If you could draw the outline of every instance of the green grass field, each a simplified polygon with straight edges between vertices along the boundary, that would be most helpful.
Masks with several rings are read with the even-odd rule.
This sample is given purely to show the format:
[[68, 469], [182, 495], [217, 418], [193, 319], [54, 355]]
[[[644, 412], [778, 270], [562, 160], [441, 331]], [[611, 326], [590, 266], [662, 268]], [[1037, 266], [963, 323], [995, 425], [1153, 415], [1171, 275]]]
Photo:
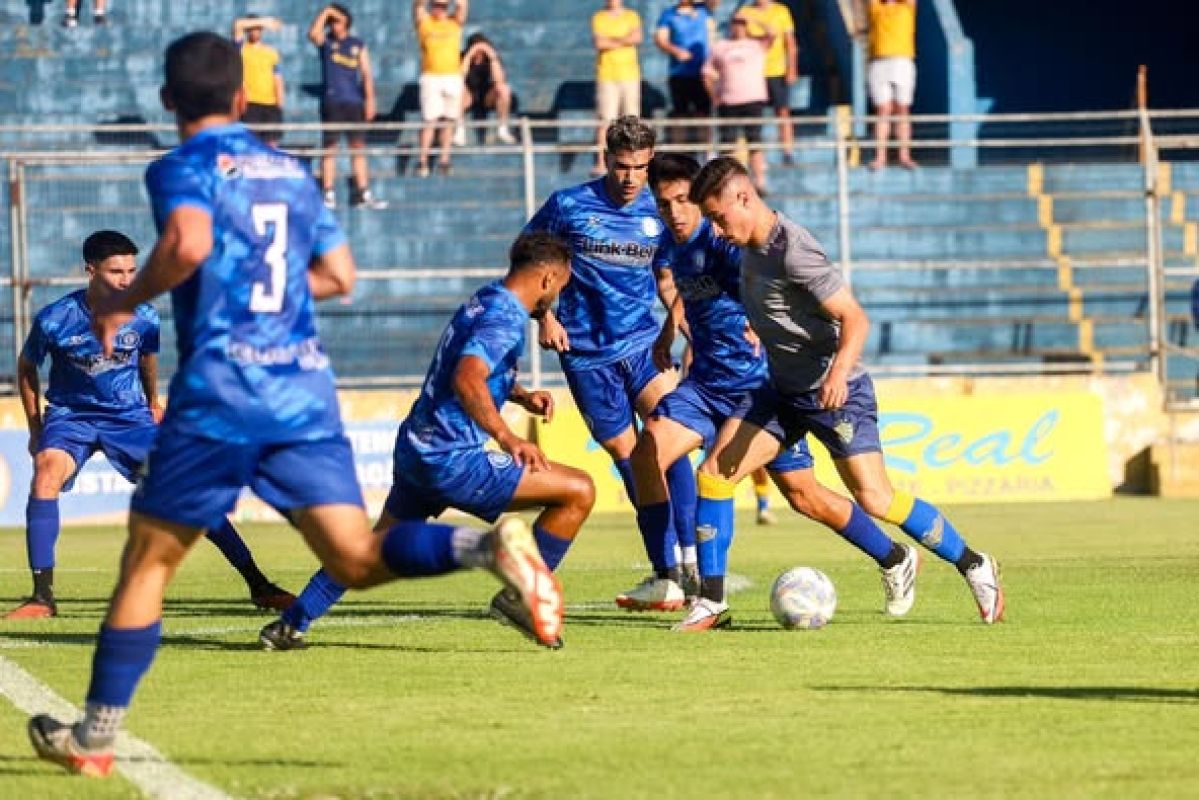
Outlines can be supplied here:
[[[791, 798], [804, 796], [1019, 797], [1195, 797], [1199, 788], [1199, 503], [1122, 498], [1100, 504], [956, 507], [951, 515], [976, 546], [997, 555], [1004, 566], [1009, 621], [993, 627], [981, 625], [966, 586], [950, 566], [926, 559], [913, 612], [903, 621], [883, 618], [878, 574], [856, 550], [789, 513], [770, 530], [743, 524], [730, 564], [750, 585], [732, 597], [736, 620], [731, 631], [684, 635], [668, 631], [677, 615], [630, 615], [610, 606], [610, 597], [642, 577], [644, 557], [629, 516], [601, 516], [588, 525], [562, 571], [569, 605], [564, 651], [537, 650], [481, 613], [496, 585], [483, 573], [401, 584], [352, 597], [312, 631], [307, 652], [269, 653], [258, 649], [255, 632], [268, 620], [243, 601], [241, 584], [212, 547], [201, 542], [167, 598], [164, 644], [127, 720], [128, 728], [189, 773], [235, 796], [251, 798]], [[115, 529], [65, 530], [59, 548], [60, 618], [49, 622], [0, 623], [0, 653], [77, 705], [85, 693], [94, 632], [112, 582], [121, 536]], [[107, 798], [139, 796], [119, 775], [101, 783], [73, 777], [34, 758], [24, 736], [24, 715], [0, 698], [0, 798]], [[776, 627], [768, 611], [767, 589], [778, 571], [797, 564], [815, 565], [833, 577], [841, 600], [836, 619], [822, 632], [787, 632]], [[298, 591], [314, 564], [296, 537], [280, 525], [248, 530], [260, 562], [272, 577]], [[9, 530], [0, 539], [1, 593], [8, 604], [27, 590], [22, 532]]]

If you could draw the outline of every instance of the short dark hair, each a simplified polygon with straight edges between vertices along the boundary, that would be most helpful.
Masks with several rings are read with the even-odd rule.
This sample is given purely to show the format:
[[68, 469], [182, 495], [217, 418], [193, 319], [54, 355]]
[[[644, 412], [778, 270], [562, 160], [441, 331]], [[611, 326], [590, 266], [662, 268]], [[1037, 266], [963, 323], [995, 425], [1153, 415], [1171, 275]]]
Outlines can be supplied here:
[[656, 134], [652, 128], [635, 115], [625, 115], [612, 121], [606, 133], [605, 144], [608, 152], [633, 152], [646, 149], [653, 149], [656, 143]]
[[694, 203], [701, 204], [708, 198], [721, 192], [730, 181], [739, 176], [748, 178], [748, 173], [744, 166], [733, 157], [723, 156], [714, 159], [705, 164], [693, 181], [688, 198]]
[[139, 251], [135, 243], [124, 234], [114, 230], [106, 230], [95, 231], [83, 242], [82, 253], [84, 262], [90, 265], [96, 265], [113, 256], [128, 255], [137, 255]]
[[188, 34], [174, 41], [167, 47], [165, 55], [165, 88], [177, 114], [183, 121], [193, 121], [206, 116], [230, 113], [234, 97], [243, 84], [242, 60], [237, 47], [232, 41], [212, 32], [202, 31]]
[[328, 7], [345, 17], [347, 29], [352, 28], [353, 16], [347, 7], [339, 3], [331, 3]]
[[523, 233], [516, 238], [509, 250], [509, 270], [514, 273], [540, 265], [550, 263], [561, 263], [569, 267], [571, 259], [571, 250], [566, 241], [552, 234], [538, 231], [538, 232]]
[[657, 189], [660, 184], [675, 181], [684, 180], [693, 183], [700, 170], [700, 165], [694, 158], [688, 155], [679, 153], [661, 153], [654, 156], [649, 165], [648, 181], [652, 189]]

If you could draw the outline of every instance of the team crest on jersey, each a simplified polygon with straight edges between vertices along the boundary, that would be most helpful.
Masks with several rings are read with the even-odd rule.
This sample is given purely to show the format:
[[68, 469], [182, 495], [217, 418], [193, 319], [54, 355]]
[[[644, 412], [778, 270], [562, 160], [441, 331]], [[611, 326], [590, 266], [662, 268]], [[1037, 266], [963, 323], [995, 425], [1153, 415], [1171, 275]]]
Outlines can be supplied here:
[[497, 469], [505, 469], [512, 465], [513, 461], [512, 456], [507, 453], [495, 451], [488, 451], [487, 456], [488, 460], [493, 467]]
[[222, 153], [217, 156], [217, 168], [218, 172], [223, 179], [231, 179], [237, 177], [239, 173], [239, 169], [238, 164], [235, 158], [228, 154]]
[[643, 233], [649, 237], [656, 237], [661, 233], [662, 229], [661, 223], [656, 219], [652, 217], [645, 217], [642, 221], [641, 226]]
[[847, 419], [842, 419], [836, 423], [833, 429], [843, 444], [847, 445], [851, 443], [854, 437], [855, 430], [852, 422]]
[[136, 349], [139, 345], [141, 341], [141, 337], [136, 331], [127, 329], [119, 332], [116, 337], [116, 342], [117, 346], [126, 349]]

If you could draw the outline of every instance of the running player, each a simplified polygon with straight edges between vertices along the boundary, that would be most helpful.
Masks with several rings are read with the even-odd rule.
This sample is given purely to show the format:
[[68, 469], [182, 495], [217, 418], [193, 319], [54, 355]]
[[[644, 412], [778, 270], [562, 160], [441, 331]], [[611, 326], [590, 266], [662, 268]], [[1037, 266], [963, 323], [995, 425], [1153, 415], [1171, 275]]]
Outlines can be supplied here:
[[[26, 510], [27, 557], [33, 580], [33, 594], [3, 618], [10, 620], [47, 618], [58, 615], [53, 585], [56, 543], [60, 532], [58, 499], [61, 492], [70, 490], [79, 471], [97, 450], [102, 451], [115, 470], [132, 483], [144, 461], [163, 411], [157, 396], [159, 316], [151, 305], [138, 306], [131, 322], [119, 334], [112, 357], [105, 357], [92, 330], [92, 308], [128, 286], [136, 271], [137, 246], [121, 232], [103, 229], [88, 236], [81, 249], [88, 279], [87, 288], [76, 291], [43, 308], [36, 316], [18, 360], [18, 386], [30, 434], [29, 449], [34, 461], [34, 473]], [[208, 537], [244, 577], [254, 606], [282, 610], [290, 605], [294, 597], [268, 580], [258, 568], [248, 547], [226, 518], [210, 529]], [[46, 397], [50, 404], [43, 412], [39, 370], [48, 355], [51, 363]]]
[[[505, 510], [543, 509], [533, 525], [533, 534], [547, 568], [556, 569], [591, 510], [595, 499], [594, 483], [585, 472], [547, 460], [539, 447], [512, 432], [499, 412], [506, 400], [548, 420], [554, 415], [553, 397], [546, 391], [528, 391], [516, 382], [518, 360], [524, 351], [529, 317], [539, 318], [549, 309], [570, 276], [570, 251], [563, 242], [548, 234], [522, 234], [510, 248], [508, 276], [477, 291], [456, 313], [443, 333], [418, 399], [398, 431], [394, 451], [393, 485], [375, 530], [383, 533], [398, 521], [425, 520], [453, 507], [492, 522]], [[304, 635], [313, 621], [325, 614], [345, 592], [323, 569], [314, 575], [290, 610], [261, 630], [259, 639], [268, 650], [287, 650], [305, 647]], [[491, 599], [491, 614], [537, 641], [531, 621], [518, 596], [506, 588]], [[483, 449], [489, 439], [496, 441], [502, 452]], [[563, 644], [558, 638], [546, 645], [556, 649]]]
[[[662, 476], [664, 468], [700, 446], [710, 449], [721, 425], [746, 398], [768, 382], [767, 365], [758, 343], [747, 336], [746, 313], [738, 298], [742, 250], [719, 235], [688, 196], [700, 168], [694, 159], [683, 155], [657, 155], [651, 165], [650, 184], [671, 237], [658, 252], [659, 269], [668, 270], [679, 295], [654, 347], [655, 362], [661, 370], [671, 368], [671, 350], [678, 328], [685, 326], [691, 341], [692, 356], [687, 376], [677, 389], [664, 397], [648, 420], [633, 454], [640, 516], [663, 523], [667, 488]], [[786, 450], [777, 449], [768, 467], [772, 477], [793, 508], [834, 530], [876, 560], [882, 571], [887, 613], [897, 616], [907, 613], [915, 599], [914, 583], [919, 561], [917, 548], [893, 543], [860, 508], [816, 482], [806, 444], [801, 438]], [[698, 564], [701, 577], [700, 595], [676, 630], [705, 630], [729, 623], [725, 598], [725, 575], [732, 530], [711, 537], [701, 528], [698, 544]], [[621, 605], [635, 608], [632, 598], [625, 597]]]
[[724, 156], [706, 164], [693, 183], [689, 196], [730, 241], [743, 247], [741, 294], [748, 319], [766, 349], [772, 382], [757, 390], [723, 427], [699, 470], [698, 527], [717, 537], [730, 537], [733, 525], [733, 487], [747, 473], [775, 456], [780, 443], [792, 444], [811, 432], [829, 451], [844, 483], [868, 515], [891, 522], [958, 569], [971, 589], [983, 622], [990, 624], [1003, 618], [1004, 596], [995, 559], [970, 549], [951, 523], [933, 505], [892, 487], [886, 472], [877, 425], [877, 404], [871, 379], [859, 362], [870, 322], [838, 271], [829, 262], [821, 246], [808, 231], [763, 203], [741, 164]]
[[165, 415], [132, 501], [129, 532], [119, 580], [97, 638], [84, 720], [74, 725], [39, 714], [29, 721], [27, 732], [37, 754], [73, 772], [102, 776], [113, 769], [113, 742], [138, 683], [153, 661], [161, 636], [161, 608], [165, 586], [204, 527], [231, 509], [247, 485], [274, 507], [284, 510], [331, 575], [342, 584], [360, 589], [394, 579], [445, 573], [463, 567], [485, 567], [519, 591], [542, 642], [557, 639], [561, 625], [561, 597], [556, 578], [545, 568], [526, 525], [514, 517], [488, 532], [419, 523], [400, 524], [381, 537], [370, 533], [350, 447], [343, 432], [331, 368], [315, 330], [314, 300], [350, 293], [356, 273], [348, 245], [305, 165], [267, 146], [236, 121], [246, 105], [237, 46], [216, 34], [198, 31], [176, 40], [166, 50], [163, 104], [175, 114], [181, 145], [148, 167], [146, 182], [160, 237], [145, 266], [126, 290], [93, 309], [100, 341], [109, 357], [119, 331], [140, 304], [171, 289], [180, 356]]
[[[525, 227], [525, 231], [546, 231], [566, 239], [572, 250], [572, 277], [562, 294], [556, 313], [547, 313], [541, 321], [540, 343], [557, 351], [575, 403], [594, 438], [613, 459], [631, 501], [635, 497], [631, 457], [636, 441], [635, 416], [645, 417], [677, 383], [677, 374], [657, 370], [650, 351], [660, 328], [653, 315], [655, 288], [654, 259], [664, 229], [646, 182], [655, 144], [655, 131], [635, 116], [623, 116], [611, 122], [606, 137], [606, 176], [553, 194]], [[686, 548], [694, 545], [695, 476], [689, 463], [678, 462], [667, 471], [672, 518], [665, 532], [637, 520], [656, 580], [644, 581], [638, 595], [646, 603], [680, 592], [681, 575], [673, 544], [677, 540]], [[675, 297], [668, 280], [658, 280], [658, 294], [669, 309]]]

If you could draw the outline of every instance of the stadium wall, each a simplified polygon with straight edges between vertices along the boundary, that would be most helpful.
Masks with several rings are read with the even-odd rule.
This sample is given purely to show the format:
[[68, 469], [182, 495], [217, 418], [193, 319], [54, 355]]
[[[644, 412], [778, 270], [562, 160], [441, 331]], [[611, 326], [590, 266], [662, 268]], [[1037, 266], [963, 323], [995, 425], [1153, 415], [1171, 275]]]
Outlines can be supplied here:
[[[1160, 390], [1150, 374], [1112, 377], [878, 379], [876, 383], [883, 411], [879, 424], [888, 450], [890, 472], [898, 485], [944, 503], [983, 503], [1099, 499], [1118, 491], [1143, 491], [1163, 485], [1151, 447], [1166, 438], [1173, 422], [1162, 413]], [[417, 395], [414, 391], [349, 391], [341, 393], [343, 415], [355, 450], [358, 473], [373, 514], [380, 507], [391, 482], [391, 455], [396, 427]], [[627, 509], [627, 500], [607, 456], [588, 437], [568, 395], [561, 390], [555, 421], [549, 425], [534, 424], [513, 406], [506, 410], [511, 426], [535, 436], [551, 458], [589, 470], [599, 487], [598, 511]], [[21, 526], [32, 472], [23, 415], [17, 399], [0, 399], [0, 526]], [[132, 488], [98, 454], [82, 470], [72, 491], [62, 496], [61, 509], [63, 524], [117, 523], [124, 517]], [[240, 520], [275, 520], [274, 512], [248, 496], [235, 513]], [[817, 475], [832, 486], [841, 488], [819, 445]], [[747, 482], [738, 501], [752, 505], [752, 491]]]

